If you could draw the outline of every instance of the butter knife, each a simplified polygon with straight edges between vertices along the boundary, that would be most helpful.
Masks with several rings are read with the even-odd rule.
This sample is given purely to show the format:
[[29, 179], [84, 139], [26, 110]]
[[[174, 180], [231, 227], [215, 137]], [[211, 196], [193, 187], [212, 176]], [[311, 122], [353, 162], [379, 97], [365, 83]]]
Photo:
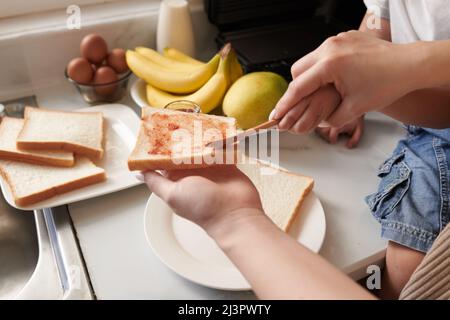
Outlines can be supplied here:
[[235, 135], [226, 138], [215, 140], [210, 142], [205, 146], [209, 147], [211, 146], [215, 149], [222, 149], [229, 144], [231, 145], [238, 142], [243, 140], [244, 138], [258, 133], [258, 131], [264, 129], [268, 129], [274, 127], [278, 124], [279, 120], [269, 120], [257, 126], [250, 128]]

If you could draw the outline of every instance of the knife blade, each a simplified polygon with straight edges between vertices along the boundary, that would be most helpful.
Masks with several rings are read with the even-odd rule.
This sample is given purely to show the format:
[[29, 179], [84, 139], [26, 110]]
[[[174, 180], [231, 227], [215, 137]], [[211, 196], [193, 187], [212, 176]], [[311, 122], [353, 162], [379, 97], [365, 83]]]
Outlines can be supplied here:
[[257, 134], [259, 130], [266, 129], [268, 129], [274, 127], [278, 124], [279, 120], [270, 120], [252, 128], [250, 128], [235, 135], [226, 138], [215, 140], [210, 142], [206, 145], [207, 147], [211, 146], [215, 149], [222, 149], [226, 147], [228, 145], [232, 145], [236, 143], [245, 139], [246, 137], [251, 136]]

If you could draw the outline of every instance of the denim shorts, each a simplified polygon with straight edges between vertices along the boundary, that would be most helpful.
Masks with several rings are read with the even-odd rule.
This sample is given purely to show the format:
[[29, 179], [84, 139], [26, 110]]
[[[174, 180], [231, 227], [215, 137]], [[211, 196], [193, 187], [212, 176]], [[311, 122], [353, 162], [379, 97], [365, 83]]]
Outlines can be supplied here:
[[416, 250], [427, 253], [437, 236], [443, 229], [449, 221], [449, 198], [450, 194], [449, 185], [450, 135], [450, 129], [440, 130], [433, 130], [412, 126], [406, 126], [409, 135], [404, 139], [400, 140], [392, 156], [380, 166], [378, 174], [381, 180], [377, 192], [366, 197], [366, 201], [374, 217], [381, 223], [382, 237]]

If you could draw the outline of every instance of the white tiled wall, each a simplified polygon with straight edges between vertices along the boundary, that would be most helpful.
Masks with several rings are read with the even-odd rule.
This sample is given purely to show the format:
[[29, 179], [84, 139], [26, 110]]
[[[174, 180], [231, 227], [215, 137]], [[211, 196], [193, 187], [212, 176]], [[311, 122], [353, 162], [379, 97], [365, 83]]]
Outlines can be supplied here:
[[[78, 30], [69, 30], [61, 25], [37, 32], [32, 28], [14, 36], [0, 38], [0, 101], [16, 98], [25, 95], [31, 94], [40, 87], [50, 86], [61, 81], [66, 81], [64, 77], [64, 70], [68, 61], [79, 54], [79, 43], [83, 36], [89, 33], [94, 32], [101, 34], [108, 43], [109, 48], [119, 47], [126, 48], [133, 48], [139, 45], [155, 47], [155, 40], [158, 11], [158, 6], [153, 5], [138, 12], [121, 14], [118, 12], [107, 17], [99, 15], [99, 19], [92, 19], [86, 23], [82, 23], [82, 28]], [[215, 50], [214, 37], [218, 31], [209, 23], [201, 5], [191, 5], [197, 48], [200, 58], [207, 58]]]

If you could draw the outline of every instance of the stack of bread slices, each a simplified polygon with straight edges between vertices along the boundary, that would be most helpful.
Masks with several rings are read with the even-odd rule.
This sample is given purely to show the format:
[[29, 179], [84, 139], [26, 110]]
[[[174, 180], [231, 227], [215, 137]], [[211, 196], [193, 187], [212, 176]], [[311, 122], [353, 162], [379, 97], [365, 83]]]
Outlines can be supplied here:
[[26, 107], [24, 119], [4, 117], [0, 123], [0, 172], [3, 178], [7, 183], [14, 198], [15, 203], [20, 206], [28, 206], [66, 192], [106, 180], [105, 171], [93, 163], [103, 157], [103, 117], [101, 113], [65, 112]]

